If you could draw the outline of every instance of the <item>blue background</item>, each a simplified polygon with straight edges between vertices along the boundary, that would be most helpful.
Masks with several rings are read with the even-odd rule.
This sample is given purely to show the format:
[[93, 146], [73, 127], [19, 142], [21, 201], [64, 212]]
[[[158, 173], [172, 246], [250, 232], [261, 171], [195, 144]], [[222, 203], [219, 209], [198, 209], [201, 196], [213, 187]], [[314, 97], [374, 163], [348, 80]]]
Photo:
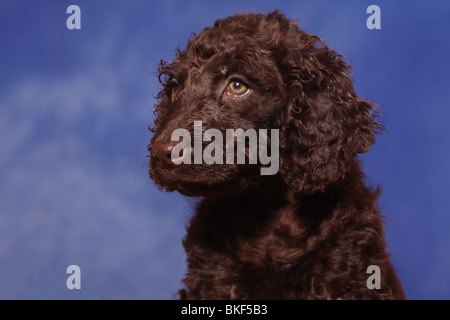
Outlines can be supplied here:
[[[179, 195], [159, 192], [147, 176], [147, 147], [151, 135], [146, 129], [153, 119], [152, 110], [159, 87], [156, 72], [159, 59], [171, 60], [177, 47], [183, 47], [192, 32], [199, 32], [217, 19], [242, 11], [269, 12], [278, 6], [288, 17], [297, 18], [301, 27], [324, 38], [328, 44], [347, 57], [354, 70], [355, 85], [357, 93], [376, 102], [381, 108], [387, 129], [367, 155], [362, 156], [368, 177], [372, 185], [380, 183], [384, 189], [380, 204], [387, 219], [386, 232], [395, 265], [408, 297], [412, 299], [450, 299], [450, 62], [450, 3], [446, 1], [216, 1], [32, 1], [0, 0], [0, 299], [173, 299], [185, 271], [185, 258], [181, 244], [192, 201]], [[66, 267], [75, 263], [81, 267], [81, 290], [67, 290]], [[81, 30], [68, 30], [66, 9], [71, 3], [81, 7]], [[381, 30], [368, 30], [366, 9], [371, 3], [381, 7]]]

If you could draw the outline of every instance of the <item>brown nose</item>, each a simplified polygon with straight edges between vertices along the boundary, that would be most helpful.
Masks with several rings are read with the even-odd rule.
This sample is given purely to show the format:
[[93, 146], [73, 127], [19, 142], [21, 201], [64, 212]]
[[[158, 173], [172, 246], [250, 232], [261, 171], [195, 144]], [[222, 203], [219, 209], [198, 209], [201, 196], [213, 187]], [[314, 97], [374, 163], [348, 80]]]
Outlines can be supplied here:
[[172, 160], [172, 151], [173, 147], [178, 143], [172, 142], [157, 142], [152, 145], [151, 150], [152, 156], [156, 158], [160, 161], [161, 165], [167, 167], [171, 167], [175, 166], [175, 165]]

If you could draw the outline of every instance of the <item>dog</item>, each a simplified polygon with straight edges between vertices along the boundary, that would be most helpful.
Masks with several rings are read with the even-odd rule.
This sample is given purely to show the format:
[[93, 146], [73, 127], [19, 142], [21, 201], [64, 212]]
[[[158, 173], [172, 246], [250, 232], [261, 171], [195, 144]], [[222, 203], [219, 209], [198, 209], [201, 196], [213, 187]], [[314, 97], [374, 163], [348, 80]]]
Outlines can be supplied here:
[[[382, 191], [367, 187], [357, 154], [366, 153], [375, 141], [375, 135], [383, 131], [384, 125], [377, 120], [377, 106], [354, 93], [350, 67], [342, 56], [330, 48], [318, 37], [301, 30], [295, 22], [277, 10], [266, 14], [238, 14], [216, 21], [214, 25], [191, 37], [184, 50], [178, 50], [174, 61], [160, 63], [159, 75], [162, 86], [155, 109], [154, 134], [149, 145], [150, 156], [149, 173], [160, 189], [198, 198], [183, 244], [187, 255], [187, 273], [179, 299], [405, 299], [405, 295], [390, 261], [377, 199]], [[216, 141], [207, 154], [213, 157], [226, 154], [239, 137], [235, 137], [221, 147], [219, 133], [226, 137], [226, 129], [240, 129], [244, 132], [276, 132], [264, 139], [279, 161], [270, 174], [261, 174], [265, 165], [258, 159], [240, 164], [232, 154], [228, 161], [206, 163], [205, 159], [190, 161], [196, 152], [201, 155], [212, 140]], [[177, 128], [193, 135], [199, 142], [186, 141], [180, 148], [180, 137], [172, 135]], [[244, 157], [249, 158], [250, 141], [243, 144]], [[207, 135], [208, 129], [215, 129], [214, 134]], [[193, 132], [198, 129], [203, 138]]]

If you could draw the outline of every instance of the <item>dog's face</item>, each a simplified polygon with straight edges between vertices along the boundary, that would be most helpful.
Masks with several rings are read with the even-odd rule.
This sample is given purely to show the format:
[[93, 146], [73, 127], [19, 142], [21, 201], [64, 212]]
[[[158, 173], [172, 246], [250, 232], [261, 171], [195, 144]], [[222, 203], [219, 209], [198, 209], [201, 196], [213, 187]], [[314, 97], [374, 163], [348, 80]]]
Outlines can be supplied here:
[[[177, 190], [187, 195], [208, 193], [213, 189], [229, 189], [231, 184], [235, 189], [258, 177], [260, 165], [243, 164], [231, 163], [216, 164], [197, 163], [184, 164], [173, 164], [171, 150], [179, 141], [171, 141], [172, 133], [179, 128], [187, 129], [191, 133], [192, 139], [199, 138], [193, 124], [201, 120], [202, 140], [208, 140], [207, 129], [217, 129], [223, 134], [223, 156], [225, 160], [227, 129], [255, 129], [256, 134], [261, 129], [269, 130], [279, 128], [283, 103], [285, 102], [286, 90], [282, 75], [271, 57], [261, 49], [261, 44], [254, 39], [256, 31], [242, 32], [244, 26], [238, 30], [217, 25], [206, 29], [202, 33], [190, 40], [186, 49], [177, 54], [177, 59], [169, 64], [161, 64], [160, 71], [164, 79], [164, 88], [160, 94], [160, 103], [157, 107], [157, 117], [154, 135], [151, 142], [150, 176], [161, 186], [170, 191]], [[211, 142], [203, 141], [202, 150]], [[196, 152], [193, 140], [191, 153]]]
[[[213, 27], [207, 28], [189, 41], [184, 51], [178, 51], [176, 60], [170, 63], [160, 63], [160, 80], [163, 85], [156, 111], [154, 134], [149, 147], [151, 153], [149, 170], [151, 178], [160, 186], [169, 191], [176, 190], [187, 195], [202, 195], [245, 187], [259, 179], [261, 164], [237, 163], [235, 158], [229, 163], [206, 163], [204, 159], [194, 161], [194, 154], [201, 155], [211, 141], [216, 141], [217, 137], [211, 138], [208, 129], [214, 129], [222, 134], [222, 150], [225, 160], [227, 129], [256, 130], [280, 130], [280, 174], [287, 185], [306, 192], [320, 190], [342, 177], [356, 153], [366, 151], [373, 140], [373, 129], [379, 125], [372, 118], [372, 106], [355, 95], [348, 76], [349, 68], [334, 51], [329, 50], [318, 38], [299, 30], [296, 24], [277, 12], [268, 15], [256, 14], [236, 15], [223, 20], [218, 20]], [[190, 134], [191, 140], [181, 149], [176, 149], [182, 138], [173, 134], [179, 128]], [[249, 141], [244, 155], [248, 157]], [[175, 162], [188, 157], [190, 161]], [[210, 155], [217, 156], [217, 148]]]

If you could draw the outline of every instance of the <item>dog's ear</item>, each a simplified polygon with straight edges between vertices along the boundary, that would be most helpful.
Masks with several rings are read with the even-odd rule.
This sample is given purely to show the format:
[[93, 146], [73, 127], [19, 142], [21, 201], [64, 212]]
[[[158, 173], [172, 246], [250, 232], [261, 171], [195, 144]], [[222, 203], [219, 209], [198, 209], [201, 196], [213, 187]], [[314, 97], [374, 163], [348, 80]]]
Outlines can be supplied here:
[[375, 105], [355, 94], [351, 78], [351, 69], [341, 56], [323, 44], [320, 38], [298, 30], [298, 38], [291, 41], [287, 46], [283, 56], [281, 64], [287, 87], [288, 95], [288, 101], [284, 114], [283, 126], [280, 135], [280, 172], [285, 182], [295, 190], [306, 194], [325, 190], [327, 186], [341, 181], [349, 170], [353, 160], [356, 154], [367, 152], [369, 148], [374, 142], [376, 133], [383, 130], [383, 125], [375, 119]]

